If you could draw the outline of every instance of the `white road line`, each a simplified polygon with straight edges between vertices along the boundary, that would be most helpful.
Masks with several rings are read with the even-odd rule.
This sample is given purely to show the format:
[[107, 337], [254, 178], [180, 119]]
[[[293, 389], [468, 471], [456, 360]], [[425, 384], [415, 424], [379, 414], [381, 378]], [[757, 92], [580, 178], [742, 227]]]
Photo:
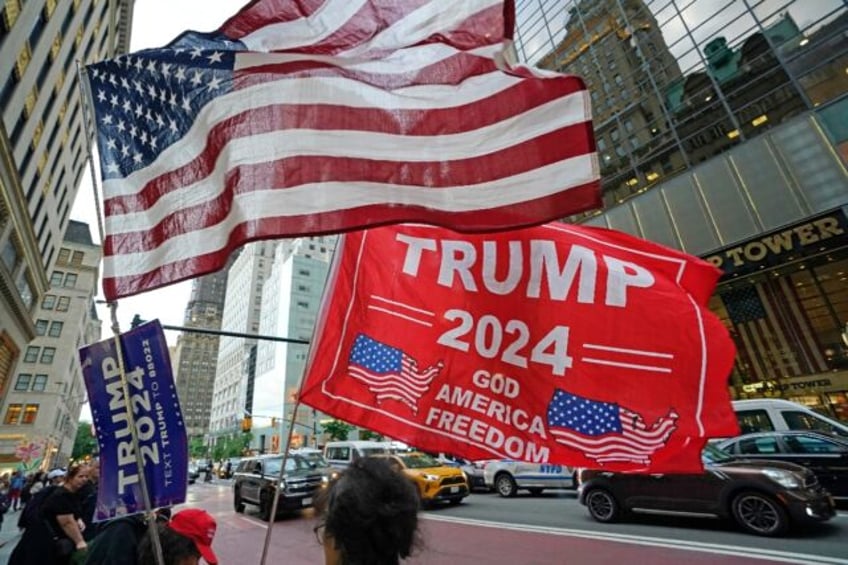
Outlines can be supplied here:
[[239, 515], [235, 517], [239, 519], [260, 527], [264, 529], [267, 529], [267, 524], [262, 523], [252, 519]]
[[509, 524], [488, 521], [422, 514], [423, 519], [524, 532], [546, 534], [606, 541], [705, 553], [744, 557], [755, 559], [814, 565], [848, 565], [848, 560], [833, 557], [748, 547], [680, 540], [670, 540], [625, 534], [619, 534], [563, 528]]

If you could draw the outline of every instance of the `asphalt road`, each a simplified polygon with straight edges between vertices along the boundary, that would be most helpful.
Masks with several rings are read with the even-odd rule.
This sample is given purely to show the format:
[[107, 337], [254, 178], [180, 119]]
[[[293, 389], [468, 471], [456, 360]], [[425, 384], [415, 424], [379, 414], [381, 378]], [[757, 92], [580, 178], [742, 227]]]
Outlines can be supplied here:
[[[495, 494], [472, 494], [461, 506], [430, 509], [422, 513], [421, 540], [415, 557], [405, 562], [409, 565], [514, 565], [649, 563], [653, 565], [760, 565], [772, 563], [848, 564], [848, 512], [843, 511], [831, 522], [778, 539], [760, 538], [736, 531], [732, 525], [718, 521], [641, 516], [623, 523], [607, 525], [595, 523], [577, 502], [573, 491], [550, 492], [537, 496], [521, 493], [515, 498], [505, 499]], [[211, 484], [190, 485], [187, 505], [205, 508], [217, 518], [218, 530], [214, 543], [221, 565], [251, 565], [259, 563], [268, 525], [257, 517], [257, 509], [250, 507], [244, 515], [232, 511], [232, 498], [229, 481], [217, 481]], [[267, 562], [294, 565], [323, 563], [323, 553], [312, 532], [316, 520], [311, 508], [297, 514], [278, 518], [273, 525]], [[0, 548], [0, 565], [4, 564], [14, 542]]]
[[[761, 538], [738, 532], [732, 525], [720, 521], [643, 516], [619, 524], [605, 525], [594, 522], [577, 502], [574, 491], [550, 491], [537, 496], [521, 493], [515, 498], [505, 499], [495, 494], [473, 494], [460, 506], [429, 509], [423, 513], [421, 544], [416, 558], [407, 561], [412, 565], [521, 565], [563, 563], [620, 564], [624, 562], [678, 565], [682, 562], [692, 565], [787, 563], [848, 563], [848, 513], [842, 512], [831, 522], [778, 539]], [[215, 542], [223, 563], [246, 565], [259, 562], [267, 525], [258, 519], [256, 509], [249, 507], [245, 515], [236, 515], [231, 508], [231, 496], [228, 482], [192, 487], [190, 502], [207, 508], [219, 519], [220, 540]], [[291, 565], [322, 562], [322, 555], [311, 531], [316, 519], [310, 509], [296, 515], [277, 518], [272, 532], [268, 563], [286, 562]]]

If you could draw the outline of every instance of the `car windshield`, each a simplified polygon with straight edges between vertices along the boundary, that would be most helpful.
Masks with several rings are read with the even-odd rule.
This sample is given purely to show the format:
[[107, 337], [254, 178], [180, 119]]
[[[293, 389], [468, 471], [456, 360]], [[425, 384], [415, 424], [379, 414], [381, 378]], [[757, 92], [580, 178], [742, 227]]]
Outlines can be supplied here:
[[400, 454], [396, 456], [403, 462], [406, 467], [411, 469], [437, 467], [441, 464], [434, 458], [428, 455], [418, 453], [420, 454]]
[[375, 447], [369, 447], [367, 448], [360, 448], [363, 457], [367, 457], [375, 455], [384, 454], [387, 452], [385, 448]]
[[702, 451], [702, 460], [704, 464], [711, 464], [724, 463], [734, 460], [733, 456], [722, 450], [712, 445], [707, 444]]
[[[316, 467], [299, 455], [289, 455], [286, 459], [286, 472], [290, 472], [300, 470], [306, 470]], [[264, 475], [279, 475], [282, 458], [280, 457], [276, 457], [263, 460], [262, 462]]]
[[305, 453], [299, 454], [310, 466], [315, 467], [324, 467], [328, 465], [320, 452], [315, 452], [311, 453]]

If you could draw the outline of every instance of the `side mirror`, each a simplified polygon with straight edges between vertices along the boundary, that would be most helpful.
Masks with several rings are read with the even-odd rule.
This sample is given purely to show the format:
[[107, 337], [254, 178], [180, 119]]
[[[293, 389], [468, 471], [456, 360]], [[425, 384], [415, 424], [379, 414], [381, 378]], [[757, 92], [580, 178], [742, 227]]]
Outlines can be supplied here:
[[257, 462], [254, 467], [254, 473], [262, 475], [262, 464]]

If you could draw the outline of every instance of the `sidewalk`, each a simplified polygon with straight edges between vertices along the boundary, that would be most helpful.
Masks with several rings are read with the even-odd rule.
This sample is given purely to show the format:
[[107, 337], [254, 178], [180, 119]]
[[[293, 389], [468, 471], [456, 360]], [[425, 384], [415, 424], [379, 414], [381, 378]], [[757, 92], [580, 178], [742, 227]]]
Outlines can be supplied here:
[[8, 562], [8, 558], [19, 539], [20, 533], [17, 527], [17, 522], [20, 515], [20, 510], [16, 511], [9, 510], [3, 517], [3, 523], [0, 529], [0, 565], [4, 565]]

